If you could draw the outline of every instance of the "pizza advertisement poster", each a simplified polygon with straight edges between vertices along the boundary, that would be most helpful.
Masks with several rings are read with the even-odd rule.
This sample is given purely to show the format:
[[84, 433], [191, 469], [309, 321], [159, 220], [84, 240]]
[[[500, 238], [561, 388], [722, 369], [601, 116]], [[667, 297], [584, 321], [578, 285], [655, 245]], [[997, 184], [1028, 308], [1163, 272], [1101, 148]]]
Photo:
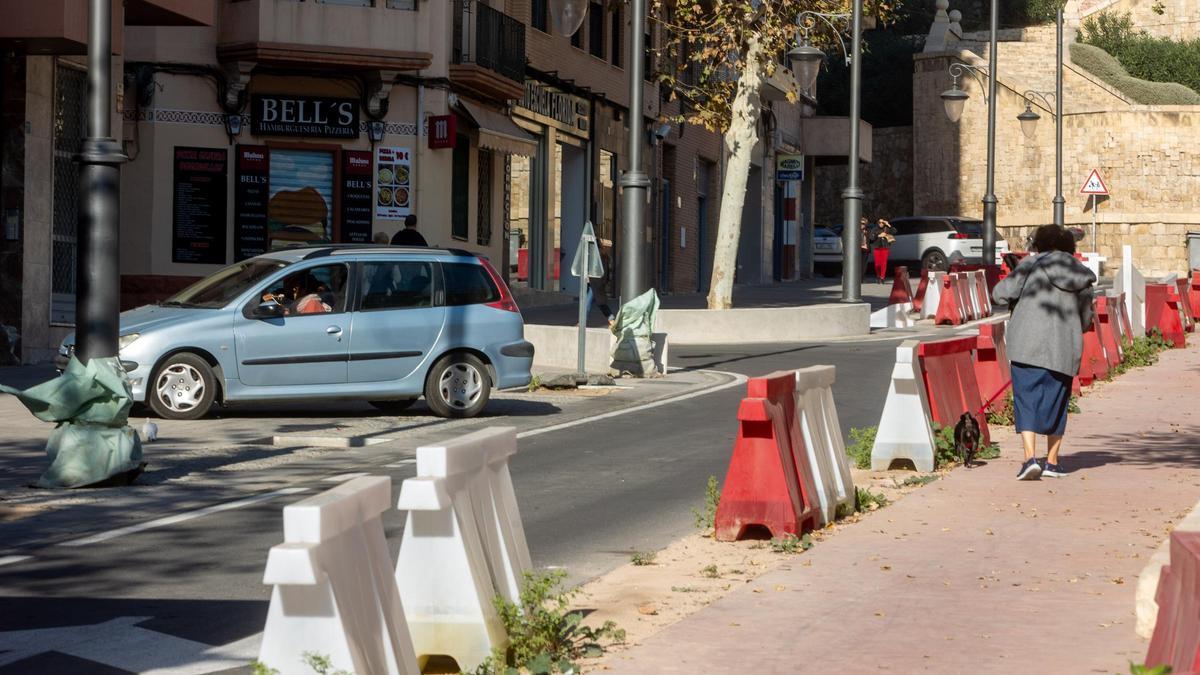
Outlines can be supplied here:
[[411, 192], [413, 181], [410, 148], [396, 147], [378, 147], [375, 174], [375, 209], [376, 217], [382, 219], [401, 219], [411, 213]]

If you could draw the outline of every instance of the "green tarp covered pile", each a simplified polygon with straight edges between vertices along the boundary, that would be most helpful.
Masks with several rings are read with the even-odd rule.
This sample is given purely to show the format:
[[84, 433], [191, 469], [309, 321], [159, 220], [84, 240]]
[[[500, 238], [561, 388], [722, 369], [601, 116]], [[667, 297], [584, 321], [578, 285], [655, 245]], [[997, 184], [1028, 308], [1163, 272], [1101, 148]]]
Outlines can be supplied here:
[[68, 488], [89, 486], [137, 470], [141, 465], [142, 450], [139, 436], [126, 424], [133, 401], [127, 376], [117, 358], [93, 358], [86, 366], [73, 357], [60, 377], [23, 391], [0, 385], [0, 392], [13, 394], [41, 421], [56, 423], [45, 446], [52, 464], [36, 484], [45, 488]]
[[654, 290], [650, 289], [643, 294], [622, 305], [612, 329], [617, 338], [611, 353], [612, 359], [611, 368], [621, 374], [628, 374], [639, 377], [655, 377], [659, 375], [654, 359], [654, 345], [652, 341], [652, 334], [659, 305], [659, 300]]

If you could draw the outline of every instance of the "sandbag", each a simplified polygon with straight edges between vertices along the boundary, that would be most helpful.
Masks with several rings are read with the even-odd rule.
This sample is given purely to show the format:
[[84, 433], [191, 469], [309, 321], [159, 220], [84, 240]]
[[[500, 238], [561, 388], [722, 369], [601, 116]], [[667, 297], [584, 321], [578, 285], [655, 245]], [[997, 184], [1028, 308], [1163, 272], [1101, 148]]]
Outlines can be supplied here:
[[625, 373], [638, 377], [655, 377], [660, 375], [654, 360], [654, 344], [651, 337], [659, 304], [659, 300], [654, 290], [650, 289], [643, 294], [622, 305], [612, 329], [616, 338], [611, 353], [611, 368], [619, 374]]

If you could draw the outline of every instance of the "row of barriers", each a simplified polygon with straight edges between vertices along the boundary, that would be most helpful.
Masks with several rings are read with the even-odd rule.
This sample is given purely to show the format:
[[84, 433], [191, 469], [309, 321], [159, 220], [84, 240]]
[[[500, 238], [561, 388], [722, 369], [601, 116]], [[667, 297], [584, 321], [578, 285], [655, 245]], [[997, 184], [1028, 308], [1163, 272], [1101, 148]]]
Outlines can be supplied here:
[[283, 674], [310, 672], [302, 659], [305, 653], [328, 655], [334, 667], [362, 673], [417, 674], [428, 658], [451, 657], [464, 672], [474, 669], [508, 641], [492, 600], [497, 596], [518, 603], [521, 582], [532, 565], [507, 463], [517, 450], [515, 428], [490, 428], [417, 450], [417, 476], [403, 482], [397, 507], [407, 514], [397, 562], [393, 566], [381, 519], [391, 505], [391, 480], [383, 476], [361, 476], [284, 508], [284, 542], [270, 549], [263, 582], [274, 587], [258, 660]]
[[994, 312], [990, 296], [991, 290], [1002, 277], [999, 266], [954, 265], [949, 272], [942, 271], [922, 270], [915, 294], [907, 267], [899, 266], [894, 269], [893, 285], [887, 305], [871, 314], [870, 328], [903, 328], [912, 326], [914, 319], [934, 319], [937, 324], [959, 325], [992, 316]]
[[732, 541], [746, 537], [756, 529], [766, 530], [771, 536], [800, 535], [834, 521], [840, 508], [853, 507], [856, 495], [832, 391], [836, 378], [835, 366], [818, 366], [792, 371], [781, 371], [747, 381], [747, 394], [738, 407], [738, 431], [714, 522], [714, 535], [717, 540]]

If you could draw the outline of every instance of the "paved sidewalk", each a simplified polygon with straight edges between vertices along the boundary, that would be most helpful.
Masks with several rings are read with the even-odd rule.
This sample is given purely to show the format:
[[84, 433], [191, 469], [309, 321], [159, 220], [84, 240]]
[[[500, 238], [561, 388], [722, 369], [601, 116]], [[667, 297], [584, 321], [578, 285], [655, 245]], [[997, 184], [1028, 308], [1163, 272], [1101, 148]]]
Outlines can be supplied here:
[[609, 660], [614, 673], [973, 672], [1036, 673], [1120, 673], [1144, 659], [1147, 643], [1134, 634], [1134, 596], [1137, 575], [1169, 530], [1200, 498], [1200, 421], [1193, 415], [1200, 349], [1166, 352], [1157, 366], [1127, 374], [1114, 383], [1100, 386], [1081, 401], [1082, 413], [1071, 418], [1063, 457], [1073, 476], [1028, 483], [1013, 480], [1020, 460], [1019, 440], [1011, 433], [1002, 433], [1003, 458], [970, 470], [961, 469], [849, 527], [711, 606]]

